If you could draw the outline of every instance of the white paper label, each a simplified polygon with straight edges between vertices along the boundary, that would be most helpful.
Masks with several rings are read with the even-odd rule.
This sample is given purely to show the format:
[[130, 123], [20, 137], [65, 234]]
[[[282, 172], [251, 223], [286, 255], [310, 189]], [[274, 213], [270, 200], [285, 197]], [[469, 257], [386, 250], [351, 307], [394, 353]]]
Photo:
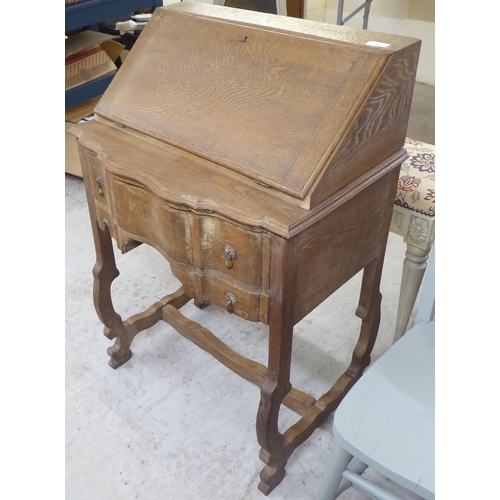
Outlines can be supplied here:
[[374, 41], [370, 41], [365, 43], [367, 44], [365, 45], [377, 47], [381, 47], [384, 48], [389, 46], [391, 44], [380, 42]]

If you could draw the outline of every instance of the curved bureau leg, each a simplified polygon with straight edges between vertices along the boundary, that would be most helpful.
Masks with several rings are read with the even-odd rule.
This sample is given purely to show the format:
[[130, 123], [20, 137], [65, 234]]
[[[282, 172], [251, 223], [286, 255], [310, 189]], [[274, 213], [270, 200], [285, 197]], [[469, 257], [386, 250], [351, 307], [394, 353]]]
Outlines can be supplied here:
[[114, 344], [106, 351], [110, 357], [109, 364], [112, 368], [116, 369], [132, 357], [131, 344], [135, 336], [140, 332], [151, 327], [162, 319], [162, 310], [167, 304], [179, 309], [192, 299], [186, 295], [182, 286], [175, 292], [166, 296], [156, 302], [146, 310], [132, 316], [124, 322], [114, 309], [111, 297], [111, 285], [114, 279], [119, 275], [114, 256], [111, 237], [108, 232], [103, 230], [95, 223], [94, 232], [97, 260], [93, 270], [94, 278], [94, 304], [99, 318], [105, 326], [104, 331], [105, 336], [111, 340], [116, 339]]
[[294, 288], [293, 283], [295, 279], [294, 266], [289, 264], [292, 256], [285, 241], [280, 238], [273, 238], [272, 243], [271, 285], [269, 319], [269, 343], [268, 366], [262, 387], [256, 425], [258, 443], [261, 447], [260, 458], [266, 465], [262, 470], [260, 474], [261, 481], [258, 487], [261, 492], [267, 495], [280, 483], [285, 474], [285, 465], [290, 455], [293, 450], [289, 449], [288, 443], [278, 429], [279, 410], [284, 399], [291, 390], [290, 376], [292, 347], [293, 323]]
[[[261, 389], [261, 398], [257, 416], [257, 438], [261, 449], [259, 457], [266, 465], [262, 470], [260, 474], [261, 481], [258, 487], [261, 492], [267, 495], [281, 482], [285, 474], [285, 466], [292, 451], [288, 443], [278, 429], [279, 411], [284, 398], [289, 393], [291, 386], [289, 379], [289, 365], [286, 361], [287, 356], [283, 356], [283, 369], [280, 373], [272, 372], [267, 374]], [[284, 342], [291, 347], [291, 336], [289, 341]]]
[[380, 325], [382, 296], [380, 292], [380, 283], [385, 253], [382, 254], [367, 265], [363, 271], [363, 275], [359, 303], [355, 314], [362, 320], [359, 338], [353, 353], [351, 362], [346, 372], [352, 376], [355, 382], [360, 378], [366, 368], [370, 365], [371, 359], [371, 353], [375, 343]]
[[426, 269], [430, 251], [432, 246], [425, 250], [421, 249], [407, 243], [406, 257], [403, 263], [403, 267], [401, 284], [395, 331], [394, 342], [403, 336], [407, 329], [409, 322], [416, 300], [421, 283]]
[[[384, 257], [383, 252], [364, 268], [359, 304], [355, 314], [362, 319], [361, 331], [348, 368], [329, 391], [319, 399], [308, 402], [308, 407], [299, 421], [282, 434], [278, 430], [279, 409], [285, 398], [291, 394], [290, 374], [293, 330], [294, 280], [293, 266], [287, 266], [285, 252], [276, 245], [272, 251], [273, 264], [271, 273], [271, 305], [269, 313], [269, 360], [268, 369], [261, 390], [261, 398], [257, 418], [257, 438], [261, 447], [260, 458], [266, 465], [261, 472], [259, 490], [267, 495], [280, 483], [284, 476], [286, 463], [292, 452], [312, 434], [315, 429], [325, 421], [329, 414], [333, 411], [370, 363], [371, 352], [377, 336], [380, 320], [381, 295], [379, 287]], [[282, 250], [282, 259], [276, 258], [277, 253]]]
[[111, 237], [107, 231], [101, 229], [95, 221], [93, 227], [94, 239], [96, 251], [96, 263], [93, 269], [94, 281], [93, 297], [95, 309], [100, 320], [105, 326], [104, 331], [105, 336], [111, 340], [116, 338], [114, 345], [108, 348], [107, 352], [110, 357], [109, 365], [115, 369], [123, 364], [131, 358], [132, 354], [130, 347], [133, 338], [127, 328], [119, 314], [114, 310], [111, 297], [111, 284], [119, 275], [114, 256]]

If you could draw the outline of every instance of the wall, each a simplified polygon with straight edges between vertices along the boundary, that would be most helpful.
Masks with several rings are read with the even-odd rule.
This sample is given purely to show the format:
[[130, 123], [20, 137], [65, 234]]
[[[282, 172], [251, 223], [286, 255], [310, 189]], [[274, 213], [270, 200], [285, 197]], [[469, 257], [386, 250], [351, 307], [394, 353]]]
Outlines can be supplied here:
[[325, 21], [326, 10], [327, 4], [327, 0], [305, 0], [304, 9], [304, 14], [305, 12], [304, 18], [310, 20], [318, 21], [323, 22]]
[[[373, 0], [371, 7], [368, 26], [369, 30], [418, 38], [422, 40], [422, 45], [416, 81], [435, 86], [435, 0]], [[337, 24], [338, 0], [308, 0], [314, 2], [325, 1], [325, 22]], [[363, 0], [345, 0], [343, 15], [344, 19], [359, 6], [362, 4]], [[349, 26], [362, 29], [363, 15], [363, 10], [345, 24]], [[313, 13], [319, 12], [316, 7]]]

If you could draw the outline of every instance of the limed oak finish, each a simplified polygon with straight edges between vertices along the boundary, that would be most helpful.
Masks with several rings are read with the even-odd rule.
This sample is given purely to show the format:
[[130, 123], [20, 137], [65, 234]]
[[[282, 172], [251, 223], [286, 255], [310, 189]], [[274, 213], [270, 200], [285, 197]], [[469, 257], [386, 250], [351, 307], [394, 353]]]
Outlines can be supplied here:
[[[113, 369], [130, 360], [134, 335], [162, 320], [244, 378], [261, 387], [256, 426], [263, 468], [259, 488], [266, 495], [283, 479], [288, 458], [332, 412], [369, 364], [380, 320], [380, 277], [400, 166], [407, 156], [403, 147], [420, 45], [417, 40], [229, 8], [183, 2], [157, 10], [96, 108], [96, 119], [72, 129], [78, 140], [96, 251], [94, 303], [107, 337], [116, 341], [108, 351]], [[290, 386], [293, 327], [362, 268], [364, 272], [357, 314], [363, 321], [350, 366], [328, 392], [317, 399]], [[172, 272], [183, 286], [133, 317], [124, 321], [112, 306], [111, 284], [118, 275], [111, 240], [125, 253], [143, 242], [154, 247], [170, 262]], [[200, 309], [211, 303], [245, 319], [269, 325], [269, 366], [246, 359], [221, 342], [212, 332], [185, 317], [180, 310], [191, 299]], [[278, 430], [278, 414], [282, 403], [302, 416], [299, 421], [283, 433]]]

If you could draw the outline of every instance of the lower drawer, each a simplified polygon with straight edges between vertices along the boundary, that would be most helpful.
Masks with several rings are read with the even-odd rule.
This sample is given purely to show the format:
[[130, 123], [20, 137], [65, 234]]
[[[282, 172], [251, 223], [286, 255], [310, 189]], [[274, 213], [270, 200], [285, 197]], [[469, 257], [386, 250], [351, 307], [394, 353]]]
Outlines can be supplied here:
[[241, 283], [232, 281], [217, 271], [203, 270], [194, 266], [187, 266], [171, 262], [172, 273], [183, 285], [187, 295], [204, 304], [214, 304], [231, 312], [246, 320], [268, 324], [268, 301], [269, 297], [258, 289], [244, 288]]

